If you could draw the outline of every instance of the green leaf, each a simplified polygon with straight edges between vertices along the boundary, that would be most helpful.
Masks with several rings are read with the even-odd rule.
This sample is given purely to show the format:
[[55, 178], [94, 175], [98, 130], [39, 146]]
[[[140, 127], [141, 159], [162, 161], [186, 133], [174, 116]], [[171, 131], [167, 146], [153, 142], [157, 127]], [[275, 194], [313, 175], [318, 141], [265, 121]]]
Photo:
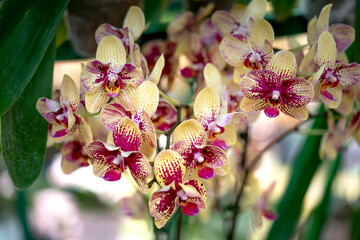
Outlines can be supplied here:
[[[287, 240], [291, 238], [301, 212], [303, 200], [306, 192], [317, 169], [320, 164], [319, 151], [321, 139], [321, 136], [308, 136], [305, 140], [304, 144], [295, 161], [291, 178], [285, 193], [278, 207], [279, 218], [274, 223], [270, 231], [267, 239]], [[326, 127], [326, 118], [316, 118], [312, 127], [314, 129], [321, 129]], [[323, 109], [319, 112], [322, 113]]]
[[50, 2], [47, 0], [5, 0], [1, 6], [0, 11], [0, 27], [1, 31], [0, 46], [0, 117], [4, 114], [22, 93], [37, 69], [50, 43], [54, 36], [65, 9], [70, 0], [54, 0]]
[[55, 57], [55, 40], [49, 47], [36, 72], [28, 85], [22, 94], [8, 111], [4, 115], [1, 119], [1, 136], [3, 151], [3, 156], [8, 169], [9, 174], [16, 188], [20, 190], [24, 190], [32, 184], [36, 180], [40, 173], [42, 168], [44, 159], [48, 129], [48, 124], [37, 111], [35, 106], [38, 98], [42, 97], [46, 97], [50, 98], [52, 89], [53, 68]]
[[341, 156], [339, 153], [336, 160], [328, 162], [328, 171], [327, 182], [324, 194], [322, 200], [316, 208], [312, 212], [306, 221], [304, 225], [304, 229], [300, 235], [299, 239], [313, 240], [320, 239], [320, 235], [327, 218], [328, 218], [331, 195], [332, 185], [338, 169], [340, 164]]
[[356, 51], [354, 51], [355, 56], [355, 61], [360, 64], [360, 0], [356, 0], [355, 11], [354, 10], [355, 16], [355, 38], [354, 47]]
[[296, 0], [273, 0], [272, 3], [276, 17], [276, 19], [280, 22], [282, 22], [288, 19], [292, 15], [292, 11], [296, 4]]

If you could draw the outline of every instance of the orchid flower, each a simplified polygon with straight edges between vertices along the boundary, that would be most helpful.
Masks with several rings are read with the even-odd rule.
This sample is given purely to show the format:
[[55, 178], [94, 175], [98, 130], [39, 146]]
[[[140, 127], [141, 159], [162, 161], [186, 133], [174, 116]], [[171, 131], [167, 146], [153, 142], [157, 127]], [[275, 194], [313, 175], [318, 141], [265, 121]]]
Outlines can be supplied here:
[[341, 102], [343, 89], [350, 89], [358, 83], [360, 79], [360, 65], [355, 63], [345, 65], [344, 63], [336, 63], [336, 58], [337, 54], [336, 47], [336, 43], [333, 37], [330, 32], [326, 31], [320, 35], [318, 45], [318, 50], [315, 59], [316, 63], [321, 67], [309, 80], [313, 83], [314, 87], [315, 93], [324, 104], [330, 108], [337, 108]]
[[320, 35], [325, 31], [329, 31], [333, 37], [335, 41], [336, 45], [336, 52], [339, 54], [343, 53], [347, 48], [351, 45], [355, 38], [355, 30], [350, 26], [343, 24], [334, 24], [329, 27], [329, 18], [332, 5], [333, 4], [329, 4], [323, 7], [318, 19], [314, 16], [309, 22], [307, 28], [307, 39], [310, 46], [310, 49], [304, 58], [300, 65], [299, 70], [303, 71], [308, 67], [310, 71], [314, 71], [316, 66], [314, 60], [318, 50], [318, 43]]
[[319, 155], [322, 160], [326, 157], [330, 160], [335, 160], [337, 156], [337, 155], [343, 146], [348, 140], [349, 138], [350, 137], [346, 135], [347, 131], [346, 124], [346, 118], [342, 118], [335, 124], [334, 118], [331, 113], [331, 115], [328, 119], [328, 129], [324, 135], [322, 136], [321, 143], [319, 151]]
[[126, 63], [126, 51], [121, 41], [116, 36], [107, 36], [102, 38], [98, 46], [96, 54], [96, 60], [90, 62], [86, 64], [81, 73], [81, 82], [86, 91], [85, 98], [86, 109], [91, 113], [98, 112], [110, 98], [119, 98], [127, 88], [135, 88], [143, 82], [144, 78], [140, 70], [131, 64]]
[[269, 197], [275, 186], [275, 182], [272, 182], [265, 192], [263, 192], [259, 199], [256, 202], [253, 206], [253, 210], [254, 224], [256, 228], [257, 228], [261, 227], [263, 222], [262, 217], [272, 221], [276, 220], [278, 218], [278, 214], [269, 209], [269, 205], [268, 201]]
[[174, 106], [167, 101], [163, 99], [159, 99], [159, 103], [155, 113], [152, 117], [151, 119], [154, 124], [155, 128], [159, 130], [164, 132], [168, 131], [176, 124], [177, 118], [177, 111]]
[[274, 33], [271, 25], [266, 21], [266, 20], [260, 19], [255, 22], [255, 23], [250, 37], [246, 35], [229, 35], [225, 36], [219, 46], [221, 54], [227, 63], [232, 66], [235, 67], [234, 72], [234, 79], [235, 83], [239, 83], [241, 78], [248, 72], [252, 70], [259, 70], [264, 69], [274, 54], [272, 46], [274, 39]]
[[224, 166], [228, 165], [228, 160], [223, 150], [216, 146], [204, 145], [206, 134], [205, 130], [201, 124], [195, 119], [191, 119], [183, 122], [175, 128], [172, 137], [173, 144], [171, 149], [177, 151], [184, 159], [187, 170], [186, 174], [190, 176], [195, 168], [196, 169], [200, 178], [206, 179], [210, 179], [217, 175], [223, 176], [228, 173], [224, 170]]
[[234, 8], [232, 12], [232, 15], [225, 11], [221, 10], [216, 11], [212, 16], [211, 19], [214, 25], [220, 30], [222, 37], [223, 37], [229, 34], [240, 35], [246, 35], [250, 36], [253, 25], [255, 21], [264, 17], [266, 10], [266, 0], [252, 0], [246, 8], [245, 10], [241, 10]]
[[111, 36], [111, 35], [115, 36], [121, 40], [124, 46], [127, 55], [133, 56], [134, 52], [137, 47], [134, 42], [140, 37], [145, 28], [145, 17], [143, 12], [140, 8], [136, 6], [129, 7], [129, 9], [125, 17], [123, 24], [123, 28], [119, 29], [107, 23], [100, 25], [97, 29], [95, 33], [95, 38], [97, 43], [99, 44], [102, 38], [106, 36]]
[[192, 63], [190, 65], [180, 70], [182, 76], [186, 78], [192, 78], [196, 77], [197, 79], [198, 89], [202, 89], [204, 84], [204, 80], [203, 73], [204, 68], [207, 63], [213, 63], [217, 68], [222, 69], [224, 68], [226, 64], [220, 54], [218, 45], [213, 45], [208, 48], [203, 45], [200, 34], [193, 33], [189, 35], [188, 44], [188, 51], [187, 55]]
[[206, 200], [207, 196], [204, 184], [196, 180], [187, 180], [185, 177], [186, 168], [185, 167], [185, 160], [176, 151], [170, 150], [164, 150], [157, 155], [154, 164], [154, 170], [156, 178], [162, 188], [154, 193], [151, 197], [149, 203], [150, 214], [155, 218], [155, 224], [157, 228], [162, 228], [170, 218], [179, 206], [181, 206], [182, 212], [187, 215], [197, 215], [199, 212], [199, 208], [205, 209], [206, 205]]
[[84, 150], [85, 144], [82, 142], [78, 140], [74, 140], [68, 142], [62, 146], [61, 151], [62, 158], [61, 165], [62, 171], [66, 174], [70, 174], [79, 168], [89, 166], [90, 161], [90, 157], [86, 154]]
[[225, 150], [228, 146], [233, 145], [236, 141], [236, 135], [235, 126], [242, 125], [246, 124], [247, 116], [245, 113], [236, 112], [230, 113], [224, 112], [226, 113], [220, 113], [220, 109], [221, 103], [220, 98], [218, 94], [213, 87], [207, 87], [200, 91], [195, 100], [194, 105], [194, 113], [195, 117], [202, 125], [204, 129], [207, 133], [207, 137], [212, 145], [218, 146]]
[[123, 172], [124, 172], [128, 167], [132, 176], [142, 192], [146, 192], [149, 188], [148, 183], [153, 177], [153, 172], [147, 157], [139, 151], [142, 144], [142, 134], [138, 127], [132, 120], [127, 117], [124, 117], [115, 125], [112, 134], [114, 145], [108, 144], [98, 140], [92, 142], [85, 147], [85, 152], [92, 158], [93, 164], [93, 170], [95, 175], [109, 181], [115, 181], [120, 179]]
[[[135, 91], [125, 95], [131, 97], [131, 101], [114, 102], [105, 105], [100, 113], [100, 118], [102, 122], [109, 131], [113, 132], [119, 121], [124, 118], [130, 118], [135, 123], [142, 135], [142, 143], [140, 151], [150, 159], [153, 154], [156, 147], [156, 135], [154, 126], [151, 119], [157, 108], [159, 101], [159, 91], [156, 85], [149, 81], [144, 81]], [[132, 102], [131, 105], [123, 103]]]
[[265, 70], [257, 70], [247, 73], [242, 79], [240, 83], [240, 87], [244, 96], [241, 102], [241, 109], [245, 111], [254, 111], [265, 110], [265, 114], [269, 117], [274, 117], [278, 116], [280, 111], [298, 120], [304, 120], [308, 118], [308, 112], [306, 106], [312, 99], [314, 95], [314, 91], [311, 83], [302, 78], [296, 77], [296, 68], [297, 70], [296, 60], [294, 54], [288, 51], [281, 51], [276, 53], [267, 65]]
[[84, 119], [79, 115], [75, 113], [78, 109], [80, 100], [79, 91], [75, 83], [71, 77], [67, 75], [64, 75], [62, 84], [61, 86], [59, 100], [57, 101], [52, 100], [45, 98], [40, 98], [37, 102], [36, 107], [38, 111], [49, 123], [49, 132], [50, 136], [54, 138], [58, 142], [63, 141], [71, 136], [79, 129], [80, 136], [82, 140], [86, 143], [92, 142], [92, 133], [90, 128]]

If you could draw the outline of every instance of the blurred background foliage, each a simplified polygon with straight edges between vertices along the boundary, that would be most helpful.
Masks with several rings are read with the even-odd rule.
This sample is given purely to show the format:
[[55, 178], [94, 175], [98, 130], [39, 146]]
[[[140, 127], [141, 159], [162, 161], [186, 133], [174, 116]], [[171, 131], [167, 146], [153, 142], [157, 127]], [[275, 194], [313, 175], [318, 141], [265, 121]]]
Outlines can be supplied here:
[[[118, 184], [111, 184], [95, 178], [90, 173], [79, 170], [70, 177], [61, 173], [59, 155], [56, 146], [46, 150], [45, 162], [43, 162], [45, 133], [31, 127], [45, 124], [42, 119], [38, 120], [34, 103], [40, 96], [50, 96], [52, 69], [53, 61], [80, 59], [94, 56], [96, 45], [93, 33], [100, 23], [108, 22], [118, 27], [122, 26], [122, 21], [129, 6], [136, 5], [143, 7], [146, 19], [150, 24], [140, 40], [140, 45], [157, 38], [166, 38], [166, 25], [177, 16], [187, 10], [194, 11], [212, 1], [217, 9], [229, 10], [233, 3], [247, 4], [250, 0], [92, 0], [55, 1], [51, 4], [43, 0], [25, 1], [11, 0], [3, 2], [0, 11], [0, 27], [2, 31], [0, 38], [1, 114], [0, 175], [0, 239], [100, 239], [150, 239], [154, 238], [152, 220], [147, 213], [148, 199], [134, 190], [131, 183], [124, 179]], [[251, 212], [245, 210], [237, 224], [236, 239], [360, 239], [360, 160], [353, 157], [351, 151], [346, 154], [339, 154], [335, 161], [320, 161], [318, 154], [321, 136], [292, 134], [270, 153], [270, 158], [287, 170], [287, 177], [281, 179], [284, 187], [272, 202], [280, 217], [272, 224], [267, 222], [263, 230], [255, 230], [250, 226]], [[265, 17], [273, 26], [276, 37], [305, 33], [308, 20], [315, 15], [328, 3], [333, 3], [330, 23], [346, 23], [356, 28], [356, 40], [347, 52], [349, 60], [360, 63], [360, 1], [290, 0], [274, 0], [269, 2], [269, 10]], [[228, 217], [214, 208], [199, 216], [178, 218], [178, 213], [172, 218], [164, 229], [158, 230], [157, 236], [163, 240], [167, 235], [171, 240], [177, 233], [177, 221], [182, 221], [182, 239], [224, 239], [223, 228]], [[315, 119], [312, 129], [325, 129], [327, 122], [323, 119]], [[296, 149], [290, 155], [286, 149], [295, 145]], [[266, 179], [264, 183], [267, 187], [271, 181]], [[25, 121], [34, 118], [30, 124]]]

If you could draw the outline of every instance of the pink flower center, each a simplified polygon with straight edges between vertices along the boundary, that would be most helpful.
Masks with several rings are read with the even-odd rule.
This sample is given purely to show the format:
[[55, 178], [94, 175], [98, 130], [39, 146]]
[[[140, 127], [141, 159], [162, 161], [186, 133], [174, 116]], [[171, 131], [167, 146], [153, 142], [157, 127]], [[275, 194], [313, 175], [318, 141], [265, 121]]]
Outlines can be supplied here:
[[248, 68], [252, 70], [257, 70], [262, 69], [262, 63], [263, 59], [261, 53], [252, 50], [246, 57], [245, 62], [244, 60], [244, 65]]
[[330, 68], [326, 70], [321, 78], [321, 88], [322, 90], [326, 90], [328, 88], [332, 88], [338, 86], [339, 82], [339, 80], [336, 75], [334, 71]]

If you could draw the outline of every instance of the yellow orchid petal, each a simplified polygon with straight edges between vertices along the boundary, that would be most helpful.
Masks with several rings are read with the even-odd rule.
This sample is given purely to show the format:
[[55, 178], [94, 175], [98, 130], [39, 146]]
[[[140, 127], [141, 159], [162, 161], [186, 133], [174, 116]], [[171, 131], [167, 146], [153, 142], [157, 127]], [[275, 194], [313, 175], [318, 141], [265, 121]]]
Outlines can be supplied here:
[[[260, 19], [264, 17], [266, 12], [267, 2], [266, 0], [252, 0], [247, 7], [244, 14], [246, 18], [252, 17], [255, 20]], [[244, 23], [243, 21], [242, 23]]]
[[216, 91], [211, 87], [207, 87], [205, 88], [199, 92], [194, 102], [194, 112], [195, 118], [199, 120], [202, 124], [205, 123], [209, 123], [213, 121], [215, 117], [219, 114], [220, 106], [220, 98]]
[[78, 108], [80, 100], [79, 91], [77, 86], [74, 81], [70, 76], [65, 74], [63, 78], [63, 80], [60, 91], [60, 102], [66, 101], [72, 109], [74, 111]]
[[209, 87], [213, 87], [213, 89], [219, 90], [220, 93], [223, 88], [224, 90], [224, 84], [222, 80], [222, 76], [221, 73], [216, 66], [215, 67], [212, 63], [208, 63], [205, 65], [204, 72], [204, 76], [206, 84]]
[[157, 155], [157, 156], [154, 163], [154, 171], [156, 178], [161, 186], [167, 186], [175, 182], [175, 184], [182, 182], [186, 169], [185, 165], [185, 161], [178, 152], [171, 150], [165, 150], [161, 152]]
[[307, 119], [308, 117], [308, 111], [306, 106], [301, 107], [297, 108], [293, 108], [288, 106], [289, 105], [283, 105], [279, 107], [280, 110], [287, 115], [288, 115], [298, 120], [303, 121]]
[[106, 36], [101, 39], [97, 48], [96, 55], [96, 59], [103, 63], [104, 64], [111, 63], [112, 66], [117, 69], [124, 65], [126, 62], [126, 52], [124, 47], [123, 44], [120, 39], [114, 36]]
[[161, 77], [162, 71], [165, 65], [165, 59], [163, 53], [158, 59], [149, 77], [148, 78], [149, 81], [154, 83], [156, 85], [158, 84]]
[[336, 108], [340, 105], [342, 97], [342, 89], [338, 87], [328, 88], [325, 90], [327, 91], [332, 95], [334, 99], [332, 100], [329, 99], [322, 94], [320, 90], [320, 82], [319, 82], [314, 86], [314, 90], [316, 95], [327, 107], [332, 108]]
[[312, 43], [318, 40], [318, 36], [319, 36], [317, 29], [317, 17], [315, 16], [308, 22], [307, 29], [307, 39], [308, 43]]
[[306, 54], [303, 59], [299, 67], [299, 71], [303, 72], [307, 67], [313, 65], [311, 64], [315, 64], [314, 60], [316, 52], [317, 46], [314, 45]]
[[145, 112], [148, 116], [150, 118], [153, 116], [157, 108], [159, 101], [159, 91], [157, 86], [153, 83], [149, 81], [145, 81], [137, 88], [136, 92], [135, 101], [135, 107], [136, 111], [141, 112]]
[[329, 17], [332, 5], [333, 4], [329, 4], [323, 7], [318, 19], [317, 24], [317, 28], [318, 34], [322, 33], [324, 31], [328, 31], [329, 25]]
[[237, 136], [235, 127], [230, 125], [228, 125], [224, 127], [225, 131], [221, 134], [216, 137], [216, 139], [220, 140], [225, 142], [227, 146], [231, 146], [235, 144], [237, 140]]
[[206, 133], [201, 123], [194, 119], [190, 119], [183, 122], [175, 128], [175, 129], [172, 135], [172, 139], [174, 144], [175, 144], [181, 141], [186, 145], [186, 144], [194, 146], [195, 145], [201, 146], [205, 138]]
[[315, 61], [321, 66], [327, 63], [330, 63], [329, 67], [333, 67], [335, 65], [337, 54], [336, 43], [333, 37], [330, 32], [326, 31], [322, 32], [319, 38], [318, 47], [317, 52], [315, 57]]
[[84, 96], [85, 100], [85, 104], [86, 108], [90, 113], [94, 113], [99, 111], [107, 102], [109, 99], [106, 92], [104, 91], [98, 91], [93, 93], [85, 92]]
[[230, 164], [227, 164], [221, 167], [217, 168], [214, 169], [215, 175], [219, 176], [223, 176], [227, 175], [230, 171]]
[[237, 84], [239, 84], [241, 80], [242, 77], [246, 75], [245, 74], [251, 71], [251, 69], [247, 68], [244, 64], [240, 64], [240, 65], [235, 67], [234, 69], [233, 76], [233, 81]]
[[119, 97], [115, 98], [116, 102], [117, 102], [123, 106], [127, 111], [135, 110], [135, 103], [134, 105], [136, 92], [136, 87], [126, 85], [122, 90], [122, 94], [119, 95]]
[[80, 137], [85, 144], [86, 145], [93, 141], [93, 137], [91, 129], [87, 122], [80, 116], [77, 116], [79, 120], [78, 127]]
[[277, 74], [283, 78], [291, 78], [296, 76], [297, 66], [295, 55], [291, 52], [282, 50], [282, 51], [277, 52], [269, 62], [267, 66], [266, 67], [267, 70], [272, 70], [277, 73]]
[[269, 22], [263, 19], [259, 19], [255, 22], [251, 35], [251, 40], [254, 46], [259, 46], [263, 45], [265, 40], [268, 40], [271, 45], [273, 44], [275, 38], [273, 29]]
[[135, 40], [139, 38], [140, 34], [141, 35], [145, 28], [145, 17], [143, 12], [139, 7], [135, 6], [131, 6], [128, 11], [126, 15], [124, 20], [123, 27], [128, 27], [131, 32], [133, 33]]
[[248, 99], [250, 98], [243, 97], [240, 104], [240, 108], [244, 111], [247, 112], [258, 111], [266, 109], [268, 106], [268, 105], [264, 99]]

